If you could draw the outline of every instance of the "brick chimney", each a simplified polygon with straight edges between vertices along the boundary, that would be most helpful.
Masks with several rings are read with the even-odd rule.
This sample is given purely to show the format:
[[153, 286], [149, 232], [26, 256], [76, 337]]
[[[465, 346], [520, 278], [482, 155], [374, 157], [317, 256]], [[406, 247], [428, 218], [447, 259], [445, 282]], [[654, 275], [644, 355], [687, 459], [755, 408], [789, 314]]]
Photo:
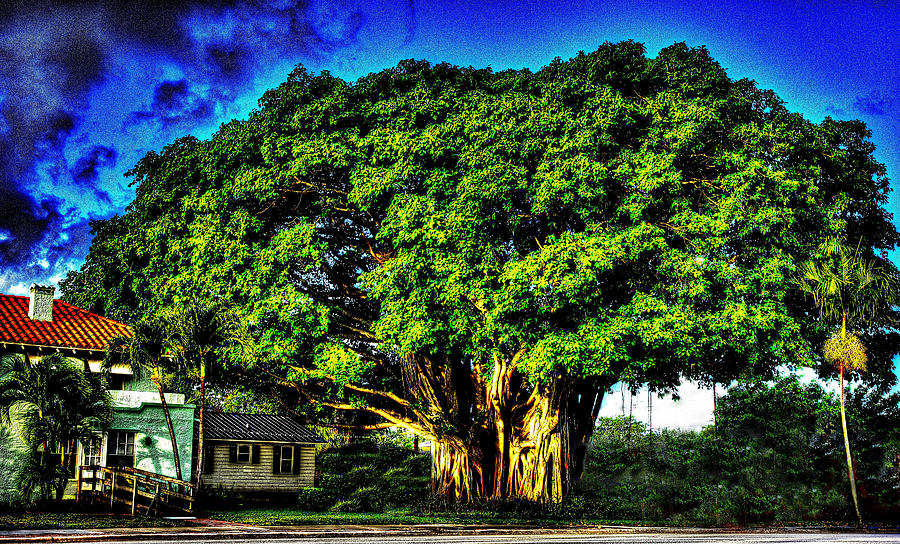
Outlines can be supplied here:
[[28, 317], [36, 321], [41, 321], [52, 322], [53, 318], [53, 300], [56, 287], [33, 284], [30, 287], [30, 296]]

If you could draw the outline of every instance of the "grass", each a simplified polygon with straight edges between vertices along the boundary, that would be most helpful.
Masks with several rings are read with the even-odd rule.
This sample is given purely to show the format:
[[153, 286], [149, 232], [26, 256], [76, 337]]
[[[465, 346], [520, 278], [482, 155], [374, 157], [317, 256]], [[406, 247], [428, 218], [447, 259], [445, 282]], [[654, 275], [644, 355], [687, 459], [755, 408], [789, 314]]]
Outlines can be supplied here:
[[[505, 513], [474, 511], [425, 513], [404, 510], [370, 513], [340, 512], [304, 512], [288, 507], [275, 508], [249, 508], [245, 509], [208, 511], [199, 515], [204, 517], [237, 523], [266, 526], [317, 525], [408, 525], [431, 524], [488, 525], [528, 525], [555, 526], [597, 524], [600, 520], [530, 519]], [[71, 511], [51, 512], [25, 512], [18, 514], [0, 514], [0, 530], [112, 528], [159, 527], [190, 526], [191, 521], [171, 520], [146, 516], [134, 516]]]
[[[304, 512], [288, 507], [274, 508], [249, 508], [237, 510], [225, 510], [207, 511], [202, 516], [224, 521], [264, 526], [321, 525], [412, 525], [431, 524], [478, 525], [566, 526], [602, 525], [623, 526], [675, 526], [672, 522], [662, 521], [598, 519], [592, 518], [570, 519], [548, 517], [528, 518], [506, 512], [467, 511], [426, 513], [405, 509], [373, 513], [333, 512]], [[73, 511], [51, 512], [37, 512], [25, 511], [18, 514], [0, 514], [0, 530], [73, 529], [108, 528], [173, 527], [194, 525], [189, 521], [164, 519], [145, 516], [134, 516]], [[840, 529], [844, 524], [817, 522], [799, 522], [786, 525]], [[874, 524], [869, 528], [882, 530], [897, 528], [892, 524]], [[781, 524], [763, 525], [774, 528], [786, 526]]]
[[638, 521], [592, 519], [530, 518], [502, 512], [470, 511], [425, 513], [402, 509], [373, 513], [337, 512], [305, 512], [287, 508], [249, 508], [240, 510], [227, 510], [211, 511], [206, 514], [210, 518], [232, 522], [268, 526], [305, 525], [348, 525], [355, 524], [376, 525], [397, 524], [402, 525], [425, 524], [492, 525], [525, 525], [556, 526], [583, 525], [632, 525], [655, 526], [661, 524]]
[[75, 512], [70, 511], [56, 512], [31, 512], [27, 511], [17, 514], [0, 514], [0, 530], [65, 529], [163, 527], [185, 526], [189, 524], [179, 520], [169, 520], [145, 516], [125, 516], [110, 514]]

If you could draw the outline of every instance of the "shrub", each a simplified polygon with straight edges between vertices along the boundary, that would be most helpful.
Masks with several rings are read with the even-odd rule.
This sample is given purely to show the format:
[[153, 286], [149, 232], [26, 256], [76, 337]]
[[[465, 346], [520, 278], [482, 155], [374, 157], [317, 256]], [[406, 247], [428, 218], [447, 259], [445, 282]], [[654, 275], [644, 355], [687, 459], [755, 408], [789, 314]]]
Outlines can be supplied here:
[[422, 501], [429, 494], [430, 458], [428, 454], [416, 454], [387, 440], [376, 441], [363, 441], [327, 450], [320, 457], [321, 476], [319, 487], [302, 489], [298, 497], [298, 508], [314, 511], [329, 510], [343, 512], [381, 512], [391, 508], [411, 506]]
[[[836, 399], [816, 384], [802, 385], [796, 377], [785, 377], [773, 383], [746, 383], [735, 386], [718, 402], [718, 425], [699, 432], [666, 430], [652, 433], [643, 425], [627, 418], [600, 419], [579, 495], [581, 503], [595, 515], [606, 518], [657, 520], [714, 525], [782, 522], [808, 520], [847, 520], [851, 515]], [[848, 393], [848, 413], [852, 421], [851, 438], [863, 500], [864, 518], [891, 520], [900, 512], [900, 480], [897, 476], [897, 454], [900, 449], [900, 395], [860, 386]]]

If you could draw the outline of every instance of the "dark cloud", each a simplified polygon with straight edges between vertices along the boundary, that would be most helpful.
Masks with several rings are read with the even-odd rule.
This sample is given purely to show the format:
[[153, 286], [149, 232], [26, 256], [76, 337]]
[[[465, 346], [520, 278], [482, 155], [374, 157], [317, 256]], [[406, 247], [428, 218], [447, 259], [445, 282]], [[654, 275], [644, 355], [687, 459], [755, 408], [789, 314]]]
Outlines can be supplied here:
[[205, 46], [205, 55], [208, 65], [212, 66], [216, 71], [227, 79], [241, 78], [244, 74], [244, 69], [247, 64], [247, 58], [250, 56], [248, 51], [240, 44], [216, 43], [212, 43]]
[[[258, 89], [258, 77], [277, 65], [288, 69], [298, 62], [328, 58], [340, 49], [354, 45], [367, 19], [366, 11], [403, 19], [407, 43], [416, 31], [412, 2], [397, 12], [376, 8], [361, 0], [86, 0], [50, 0], [42, 2], [0, 2], [0, 290], [66, 273], [58, 268], [81, 262], [89, 244], [87, 217], [103, 218], [119, 212], [128, 197], [113, 179], [133, 162], [138, 149], [154, 149], [180, 135], [234, 116], [235, 102]], [[118, 84], [123, 100], [96, 98]]]
[[3, 96], [0, 112], [8, 129], [3, 136], [10, 145], [9, 153], [0, 158], [5, 164], [3, 170], [8, 174], [20, 176], [30, 171], [33, 161], [46, 158], [46, 153], [61, 147], [77, 125], [80, 117], [79, 113], [86, 105], [86, 97], [89, 90], [104, 79], [106, 60], [97, 37], [69, 26], [66, 19], [49, 17], [44, 21], [29, 20], [7, 29], [0, 37], [0, 92]]
[[44, 162], [51, 166], [64, 162], [62, 152], [67, 141], [81, 121], [81, 111], [87, 106], [87, 95], [91, 88], [105, 78], [106, 62], [102, 40], [87, 26], [80, 25], [77, 16], [59, 12], [4, 21], [0, 35], [0, 111], [5, 129], [0, 136], [0, 261], [5, 283], [11, 270], [18, 268], [21, 275], [33, 273], [36, 266], [46, 273], [45, 240], [60, 234], [66, 225], [62, 201], [55, 196], [35, 189], [41, 182], [37, 171]]
[[[157, 24], [168, 24], [172, 31], [164, 36], [151, 35], [138, 28], [136, 32], [161, 49], [180, 69], [185, 77], [177, 80], [164, 80], [157, 83], [151, 104], [130, 114], [126, 120], [126, 126], [147, 123], [158, 127], [163, 135], [170, 135], [173, 130], [196, 126], [228, 114], [230, 105], [253, 86], [255, 76], [268, 65], [286, 58], [298, 60], [345, 45], [354, 39], [360, 25], [353, 20], [361, 18], [359, 11], [348, 6], [341, 18], [352, 22], [342, 26], [336, 37], [323, 35], [311, 21], [307, 4], [303, 2], [262, 2], [247, 0], [185, 3], [175, 10], [170, 5], [155, 17], [164, 18]], [[123, 29], [139, 24], [130, 14], [117, 20]]]
[[80, 261], [87, 252], [92, 240], [90, 224], [94, 217], [88, 216], [79, 219], [66, 227], [64, 232], [62, 232], [49, 243], [44, 257], [49, 269], [59, 269], [61, 263], [68, 263], [76, 260]]
[[874, 116], [882, 116], [887, 114], [893, 107], [894, 98], [883, 94], [878, 91], [874, 91], [866, 96], [860, 96], [855, 99], [852, 105], [853, 109], [860, 114]]
[[73, 167], [69, 172], [74, 183], [92, 193], [95, 199], [108, 205], [113, 204], [109, 193], [99, 188], [97, 184], [100, 169], [114, 167], [118, 157], [118, 152], [112, 148], [104, 146], [94, 146], [89, 152], [78, 159]]
[[70, 98], [76, 100], [81, 100], [85, 92], [90, 89], [93, 84], [104, 79], [106, 68], [106, 55], [101, 44], [95, 35], [82, 29], [69, 29], [56, 39], [52, 40], [49, 48], [45, 53], [42, 63], [46, 68], [60, 75], [62, 79], [58, 88]]
[[208, 120], [216, 112], [216, 104], [221, 98], [214, 90], [206, 93], [194, 93], [186, 79], [176, 81], [163, 81], [155, 88], [152, 105], [146, 110], [133, 112], [128, 116], [127, 124], [132, 125], [143, 122], [152, 121], [158, 122], [164, 129], [183, 124], [190, 124], [194, 125]]
[[34, 250], [43, 240], [48, 231], [54, 232], [61, 229], [63, 216], [60, 210], [60, 201], [50, 198], [37, 202], [28, 194], [11, 185], [6, 181], [0, 181], [0, 242], [0, 269], [12, 268], [35, 262]]

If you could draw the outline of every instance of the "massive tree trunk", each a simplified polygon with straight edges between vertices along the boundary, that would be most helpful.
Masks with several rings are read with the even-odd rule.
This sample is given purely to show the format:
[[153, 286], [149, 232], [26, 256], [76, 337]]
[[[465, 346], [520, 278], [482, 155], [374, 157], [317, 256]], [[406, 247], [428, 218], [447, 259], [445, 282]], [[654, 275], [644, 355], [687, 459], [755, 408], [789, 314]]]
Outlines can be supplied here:
[[496, 499], [518, 498], [542, 502], [557, 502], [576, 485], [583, 471], [585, 457], [603, 394], [602, 390], [584, 383], [577, 383], [560, 376], [551, 380], [549, 384], [536, 386], [524, 403], [508, 404], [496, 400], [493, 412], [484, 425], [473, 430], [468, 441], [455, 437], [439, 440], [433, 447], [432, 481], [434, 493], [451, 500]]
[[432, 490], [438, 497], [451, 498], [467, 501], [486, 496], [482, 458], [484, 452], [479, 445], [466, 445], [453, 440], [446, 440], [432, 444]]
[[584, 470], [584, 461], [604, 393], [616, 379], [585, 378], [575, 378], [559, 373], [534, 384], [516, 367], [525, 351], [524, 347], [507, 358], [496, 357], [490, 370], [476, 362], [464, 363], [447, 359], [441, 360], [410, 353], [402, 357], [396, 377], [402, 386], [395, 392], [386, 392], [355, 384], [344, 384], [345, 392], [366, 399], [367, 405], [328, 399], [328, 383], [311, 381], [294, 385], [300, 394], [310, 400], [338, 410], [364, 410], [432, 441], [432, 487], [435, 494], [449, 501], [517, 498], [543, 502], [558, 502], [577, 484]]

